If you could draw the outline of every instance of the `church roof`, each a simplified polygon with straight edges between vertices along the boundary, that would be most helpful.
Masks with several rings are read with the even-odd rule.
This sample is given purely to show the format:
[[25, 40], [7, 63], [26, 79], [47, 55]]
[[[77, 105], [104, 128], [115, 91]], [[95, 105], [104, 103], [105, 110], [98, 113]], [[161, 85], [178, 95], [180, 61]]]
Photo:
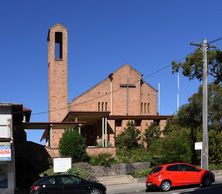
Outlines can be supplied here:
[[[95, 85], [78, 96], [71, 101], [70, 104], [81, 97], [85, 94], [87, 93], [99, 85], [106, 80], [111, 78], [113, 74], [114, 74], [120, 70], [121, 69], [127, 66], [131, 69], [135, 71], [137, 73], [142, 77], [144, 75], [139, 72], [129, 64], [125, 64], [121, 66], [113, 72], [108, 75], [110, 76], [106, 77], [106, 78]], [[144, 80], [142, 78], [141, 80], [150, 87], [157, 92], [158, 91]], [[140, 81], [139, 79], [138, 81]]]

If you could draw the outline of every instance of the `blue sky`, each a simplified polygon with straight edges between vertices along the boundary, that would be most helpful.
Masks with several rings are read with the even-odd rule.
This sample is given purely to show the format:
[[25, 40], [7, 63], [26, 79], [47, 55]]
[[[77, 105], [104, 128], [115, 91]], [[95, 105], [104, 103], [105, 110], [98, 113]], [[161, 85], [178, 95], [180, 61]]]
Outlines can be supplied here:
[[[0, 84], [1, 88], [0, 97], [0, 102], [8, 102], [21, 103], [32, 109], [32, 116], [31, 121], [48, 121], [48, 114], [36, 114], [48, 110], [47, 87], [47, 30], [56, 23], [60, 23], [68, 28], [69, 38], [68, 52], [69, 78], [69, 101], [96, 84], [125, 63], [129, 63], [146, 77], [146, 81], [156, 88], [159, 82], [161, 86], [161, 114], [171, 114], [176, 112], [177, 75], [171, 73], [171, 67], [153, 75], [149, 76], [166, 65], [170, 65], [172, 60], [181, 58], [194, 51], [194, 47], [189, 45], [190, 41], [201, 41], [205, 37], [210, 41], [222, 36], [222, 2], [217, 0], [137, 0], [35, 0], [3, 1], [0, 2], [0, 23], [1, 27], [0, 34], [1, 39], [0, 44], [1, 69]], [[180, 75], [180, 105], [187, 103], [188, 98], [196, 91], [200, 83], [196, 81], [190, 81]], [[32, 131], [28, 133], [28, 140], [39, 142], [42, 131]], [[222, 42], [216, 42], [216, 47], [221, 48]]]

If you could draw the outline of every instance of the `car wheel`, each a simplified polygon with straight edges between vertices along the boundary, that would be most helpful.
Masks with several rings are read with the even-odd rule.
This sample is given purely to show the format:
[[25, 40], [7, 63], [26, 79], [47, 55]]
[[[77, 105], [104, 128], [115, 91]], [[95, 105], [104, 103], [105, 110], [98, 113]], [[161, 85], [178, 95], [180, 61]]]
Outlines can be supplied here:
[[168, 181], [166, 180], [162, 182], [160, 186], [160, 189], [165, 192], [169, 191], [171, 187], [171, 183]]
[[94, 188], [90, 190], [90, 194], [102, 194], [102, 192], [98, 189]]
[[202, 185], [204, 187], [208, 187], [212, 185], [212, 181], [211, 177], [207, 176], [203, 178]]

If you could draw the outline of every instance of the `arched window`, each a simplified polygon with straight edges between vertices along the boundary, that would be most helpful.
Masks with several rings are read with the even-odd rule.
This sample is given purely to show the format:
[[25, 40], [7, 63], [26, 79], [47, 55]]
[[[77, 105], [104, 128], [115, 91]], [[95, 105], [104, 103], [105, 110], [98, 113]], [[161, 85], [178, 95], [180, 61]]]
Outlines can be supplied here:
[[104, 111], [104, 102], [102, 102], [102, 111]]
[[98, 102], [98, 111], [100, 111], [100, 102]]
[[109, 110], [108, 109], [107, 105], [109, 104], [106, 102], [105, 103], [105, 111]]

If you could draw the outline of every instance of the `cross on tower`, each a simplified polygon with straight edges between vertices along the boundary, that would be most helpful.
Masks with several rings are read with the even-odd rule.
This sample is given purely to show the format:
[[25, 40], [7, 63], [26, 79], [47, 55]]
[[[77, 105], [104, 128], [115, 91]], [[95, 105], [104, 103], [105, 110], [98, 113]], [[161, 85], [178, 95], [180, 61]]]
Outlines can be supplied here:
[[125, 84], [120, 84], [121, 89], [122, 88], [126, 88], [126, 115], [128, 115], [128, 109], [129, 95], [129, 88], [135, 88], [136, 87], [135, 84], [129, 84], [129, 79], [127, 75], [126, 82]]

